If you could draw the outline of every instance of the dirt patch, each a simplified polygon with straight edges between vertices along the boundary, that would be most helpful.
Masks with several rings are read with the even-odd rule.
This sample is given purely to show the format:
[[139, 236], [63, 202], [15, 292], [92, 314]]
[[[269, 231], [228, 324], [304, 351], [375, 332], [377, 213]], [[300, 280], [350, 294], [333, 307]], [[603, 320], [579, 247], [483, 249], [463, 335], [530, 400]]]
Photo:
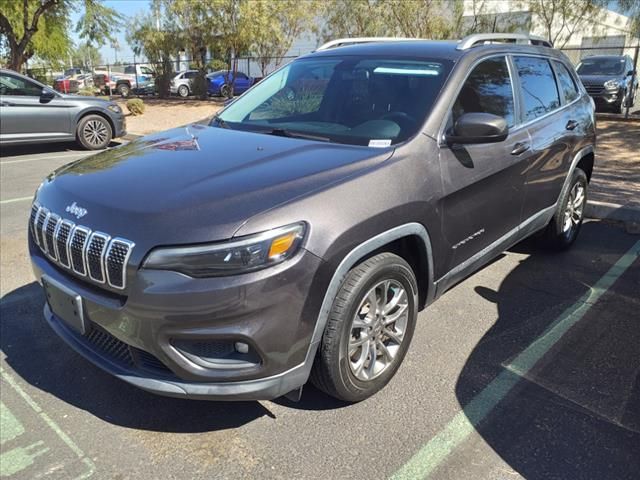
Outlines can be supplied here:
[[597, 125], [597, 134], [596, 163], [590, 187], [590, 198], [593, 200], [617, 204], [633, 208], [640, 208], [640, 122], [634, 121], [627, 121], [603, 120], [599, 119]]
[[131, 116], [126, 106], [126, 99], [115, 99], [126, 114], [127, 130], [128, 134], [144, 135], [173, 128], [192, 123], [207, 122], [223, 105], [219, 100], [165, 99], [142, 99], [145, 105], [145, 113], [139, 116]]

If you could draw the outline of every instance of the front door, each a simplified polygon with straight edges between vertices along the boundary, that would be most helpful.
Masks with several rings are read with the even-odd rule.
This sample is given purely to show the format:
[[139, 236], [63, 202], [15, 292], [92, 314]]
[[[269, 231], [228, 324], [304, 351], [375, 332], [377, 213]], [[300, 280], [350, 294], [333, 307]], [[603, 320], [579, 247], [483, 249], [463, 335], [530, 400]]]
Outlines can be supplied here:
[[66, 100], [55, 92], [53, 98], [42, 98], [43, 87], [23, 77], [6, 73], [0, 73], [0, 107], [2, 115], [2, 122], [0, 122], [0, 137], [4, 141], [51, 139], [67, 137], [73, 134], [70, 130], [70, 106]]
[[450, 112], [448, 128], [464, 113], [477, 112], [491, 113], [505, 118], [510, 130], [507, 140], [495, 143], [459, 145], [442, 145], [440, 152], [443, 186], [442, 213], [442, 231], [447, 259], [442, 264], [445, 272], [451, 272], [464, 263], [501, 240], [517, 234], [523, 200], [524, 180], [531, 151], [531, 143], [527, 129], [518, 127], [513, 85], [506, 56], [493, 56], [482, 61], [473, 70], [465, 82]]

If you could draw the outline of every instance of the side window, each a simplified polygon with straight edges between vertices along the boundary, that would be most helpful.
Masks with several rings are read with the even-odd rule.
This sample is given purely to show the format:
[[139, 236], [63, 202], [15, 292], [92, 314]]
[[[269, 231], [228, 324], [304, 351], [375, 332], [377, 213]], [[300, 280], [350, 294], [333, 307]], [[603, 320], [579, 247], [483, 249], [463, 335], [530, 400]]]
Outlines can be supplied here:
[[15, 96], [40, 96], [43, 88], [27, 80], [18, 77], [2, 74], [0, 77], [0, 95]]
[[560, 107], [560, 101], [557, 87], [551, 67], [548, 60], [542, 58], [532, 57], [520, 57], [514, 58], [520, 80], [524, 105], [524, 113], [526, 121], [530, 121], [556, 109]]
[[464, 113], [476, 112], [489, 113], [505, 118], [509, 127], [513, 127], [515, 123], [515, 116], [513, 92], [506, 57], [496, 57], [485, 60], [475, 67], [465, 82], [454, 104], [452, 112], [452, 119], [454, 123]]
[[135, 74], [136, 72], [135, 67], [133, 66], [126, 66], [124, 69], [124, 73], [127, 74]]
[[189, 71], [184, 74], [184, 78], [188, 79], [192, 79], [196, 77], [197, 76], [197, 72], [193, 72]]
[[247, 79], [247, 77], [244, 73], [240, 72], [236, 72], [237, 78], [242, 79]]
[[576, 99], [579, 95], [577, 87], [572, 77], [564, 64], [554, 60], [553, 63], [557, 75], [558, 87], [566, 105]]

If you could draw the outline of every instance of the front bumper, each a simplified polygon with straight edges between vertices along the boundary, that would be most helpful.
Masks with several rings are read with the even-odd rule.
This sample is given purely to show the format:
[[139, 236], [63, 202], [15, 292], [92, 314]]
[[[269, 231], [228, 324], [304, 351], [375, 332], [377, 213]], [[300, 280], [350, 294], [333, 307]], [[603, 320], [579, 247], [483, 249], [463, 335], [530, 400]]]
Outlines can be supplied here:
[[117, 138], [125, 136], [127, 134], [126, 129], [126, 117], [123, 115], [114, 115], [111, 116], [114, 128], [113, 138]]
[[[303, 385], [307, 380], [313, 359], [309, 347], [323, 295], [308, 295], [315, 290], [324, 291], [317, 273], [323, 261], [303, 250], [288, 262], [257, 272], [231, 277], [195, 279], [170, 271], [138, 270], [124, 297], [117, 295], [80, 280], [48, 261], [30, 239], [30, 252], [35, 275], [39, 280], [44, 276], [52, 283], [59, 283], [82, 297], [84, 314], [89, 330], [83, 336], [45, 306], [45, 318], [57, 334], [78, 352], [102, 369], [131, 384], [151, 392], [171, 396], [219, 400], [261, 400], [277, 398]], [[234, 345], [239, 341], [249, 345], [252, 361], [247, 362], [207, 357], [206, 362], [177, 346], [183, 344]]]

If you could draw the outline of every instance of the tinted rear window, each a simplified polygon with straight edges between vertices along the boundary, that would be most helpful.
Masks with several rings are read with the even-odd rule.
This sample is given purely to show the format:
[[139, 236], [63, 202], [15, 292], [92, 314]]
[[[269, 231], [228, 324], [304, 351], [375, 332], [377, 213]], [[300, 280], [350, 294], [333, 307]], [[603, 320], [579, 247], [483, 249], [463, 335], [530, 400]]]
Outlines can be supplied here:
[[525, 120], [529, 121], [542, 116], [560, 107], [560, 101], [558, 91], [553, 72], [548, 60], [542, 58], [518, 56], [514, 58], [521, 86], [524, 103], [524, 110]]
[[571, 102], [576, 99], [579, 95], [577, 87], [572, 77], [564, 64], [557, 61], [553, 61], [554, 67], [556, 71], [559, 89], [565, 104]]

